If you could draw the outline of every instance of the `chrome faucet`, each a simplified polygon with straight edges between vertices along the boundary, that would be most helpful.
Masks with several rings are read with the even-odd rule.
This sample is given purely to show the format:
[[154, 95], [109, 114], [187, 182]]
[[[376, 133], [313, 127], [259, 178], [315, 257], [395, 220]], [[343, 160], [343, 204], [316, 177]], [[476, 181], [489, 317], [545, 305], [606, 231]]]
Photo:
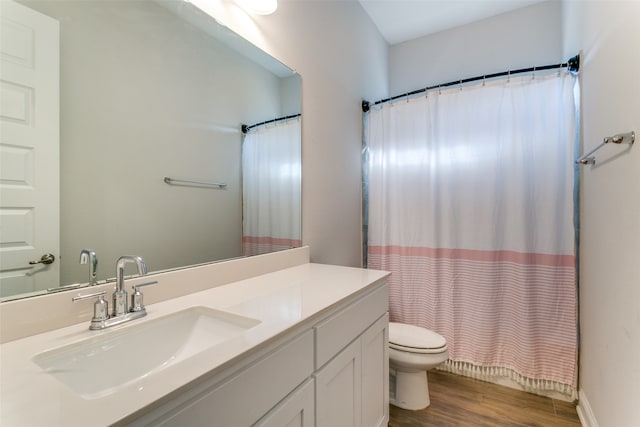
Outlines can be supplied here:
[[82, 249], [80, 254], [80, 258], [79, 260], [80, 264], [85, 264], [89, 263], [90, 267], [90, 278], [89, 285], [91, 286], [96, 284], [97, 278], [97, 269], [98, 261], [97, 254], [93, 250], [87, 249]]
[[138, 256], [121, 256], [118, 260], [116, 266], [116, 288], [113, 294], [113, 310], [112, 317], [116, 317], [124, 315], [128, 312], [128, 305], [127, 292], [124, 288], [124, 271], [126, 263], [134, 263], [137, 265], [138, 273], [141, 276], [147, 274], [147, 268], [143, 259]]
[[108, 304], [104, 299], [105, 291], [84, 295], [79, 295], [72, 298], [73, 302], [94, 297], [98, 298], [94, 305], [94, 314], [89, 329], [94, 330], [100, 330], [146, 316], [146, 310], [143, 303], [143, 296], [139, 289], [142, 287], [157, 284], [157, 280], [145, 283], [138, 283], [132, 286], [134, 292], [131, 299], [131, 309], [128, 309], [127, 293], [124, 287], [124, 270], [127, 263], [133, 263], [137, 265], [138, 273], [141, 277], [147, 273], [147, 267], [143, 259], [138, 256], [123, 256], [118, 259], [116, 266], [116, 286], [113, 296], [113, 310], [109, 316]]

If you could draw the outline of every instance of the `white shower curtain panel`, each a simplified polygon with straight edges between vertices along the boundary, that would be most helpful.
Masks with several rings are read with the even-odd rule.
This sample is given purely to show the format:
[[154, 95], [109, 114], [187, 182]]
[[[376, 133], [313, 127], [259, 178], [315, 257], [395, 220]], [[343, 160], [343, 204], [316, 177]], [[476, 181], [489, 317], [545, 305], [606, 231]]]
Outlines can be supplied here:
[[254, 255], [301, 246], [301, 157], [300, 118], [252, 129], [245, 137], [242, 150], [243, 178], [243, 255]]
[[448, 341], [450, 356], [449, 366], [464, 372], [505, 373], [531, 390], [549, 389], [575, 396], [577, 380], [577, 316], [574, 215], [574, 149], [576, 126], [574, 93], [577, 89], [577, 78], [567, 74], [534, 77], [529, 75], [439, 92], [431, 92], [427, 96], [385, 104], [370, 111], [367, 126], [369, 210], [368, 268], [390, 270], [390, 319], [418, 325], [440, 332]]

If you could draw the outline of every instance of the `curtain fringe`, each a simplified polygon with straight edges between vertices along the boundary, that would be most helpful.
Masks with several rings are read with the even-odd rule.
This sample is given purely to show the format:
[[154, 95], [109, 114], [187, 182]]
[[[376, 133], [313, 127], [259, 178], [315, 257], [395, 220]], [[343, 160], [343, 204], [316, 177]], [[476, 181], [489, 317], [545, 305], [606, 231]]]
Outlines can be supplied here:
[[[501, 384], [500, 379], [514, 382], [523, 390], [531, 393], [549, 397], [554, 397], [568, 401], [575, 401], [578, 397], [577, 391], [573, 386], [555, 381], [543, 379], [533, 379], [522, 375], [510, 368], [493, 366], [480, 366], [467, 362], [447, 360], [437, 368], [443, 371], [489, 382]], [[557, 393], [561, 396], [550, 396]]]

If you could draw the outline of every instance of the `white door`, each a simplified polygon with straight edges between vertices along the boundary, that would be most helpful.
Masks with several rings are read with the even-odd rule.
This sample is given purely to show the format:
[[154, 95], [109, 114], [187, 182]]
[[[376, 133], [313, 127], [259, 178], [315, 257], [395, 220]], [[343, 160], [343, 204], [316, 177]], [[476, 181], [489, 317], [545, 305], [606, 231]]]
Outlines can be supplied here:
[[[0, 112], [0, 297], [36, 291], [59, 285], [59, 44], [59, 22], [11, 0], [0, 0], [0, 97], [1, 101]], [[48, 252], [56, 257], [54, 263], [29, 265], [29, 261], [37, 261]]]

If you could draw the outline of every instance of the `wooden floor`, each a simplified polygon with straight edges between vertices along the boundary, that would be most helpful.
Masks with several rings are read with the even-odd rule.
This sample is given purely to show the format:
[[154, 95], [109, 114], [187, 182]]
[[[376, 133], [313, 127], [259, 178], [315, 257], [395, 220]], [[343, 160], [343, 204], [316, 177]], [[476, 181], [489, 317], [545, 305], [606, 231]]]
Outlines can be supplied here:
[[536, 427], [581, 427], [574, 404], [543, 397], [497, 385], [435, 370], [428, 372], [431, 405], [422, 411], [407, 411], [391, 405], [389, 427], [431, 426], [438, 427], [458, 427], [462, 426], [477, 427], [483, 426]]

